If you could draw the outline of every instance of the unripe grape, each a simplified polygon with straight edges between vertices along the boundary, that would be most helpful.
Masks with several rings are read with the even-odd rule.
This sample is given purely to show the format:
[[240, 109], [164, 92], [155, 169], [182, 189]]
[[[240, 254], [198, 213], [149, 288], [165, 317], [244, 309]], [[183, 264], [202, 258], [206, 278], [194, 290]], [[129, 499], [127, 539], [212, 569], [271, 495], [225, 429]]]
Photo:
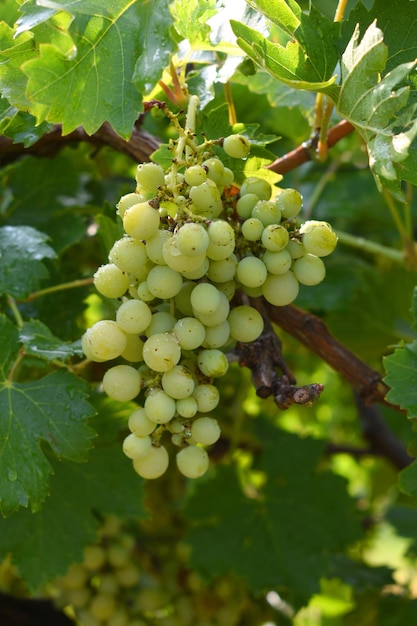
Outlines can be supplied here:
[[126, 210], [135, 204], [137, 204], [145, 201], [145, 197], [143, 195], [136, 193], [128, 193], [120, 198], [119, 202], [116, 206], [118, 215], [122, 218]]
[[199, 185], [190, 187], [189, 196], [193, 203], [193, 209], [196, 213], [210, 218], [217, 217], [221, 212], [223, 208], [219, 191], [214, 181], [209, 179]]
[[149, 337], [146, 341], [143, 348], [143, 357], [146, 365], [155, 371], [160, 372], [166, 372], [179, 362], [181, 355], [181, 349], [177, 340], [176, 337], [168, 333], [158, 333]]
[[191, 304], [191, 293], [195, 287], [195, 283], [191, 282], [187, 282], [183, 284], [183, 285], [179, 293], [175, 297], [175, 305], [178, 310], [184, 315], [190, 317], [194, 317], [193, 310]]
[[227, 358], [224, 353], [217, 349], [203, 349], [198, 355], [197, 361], [200, 371], [206, 376], [210, 378], [215, 378], [223, 376], [228, 371], [228, 363]]
[[326, 273], [325, 265], [321, 258], [312, 254], [306, 254], [294, 262], [293, 269], [295, 277], [301, 284], [311, 286], [317, 285], [324, 280]]
[[181, 253], [177, 245], [176, 237], [174, 236], [166, 241], [163, 246], [163, 257], [167, 265], [172, 269], [178, 272], [197, 270], [204, 263], [206, 256], [204, 252], [195, 256], [191, 256]]
[[264, 322], [262, 316], [257, 310], [250, 306], [242, 305], [232, 309], [228, 318], [231, 336], [237, 341], [246, 342], [251, 342], [257, 339], [262, 333], [264, 326]]
[[239, 261], [236, 274], [237, 280], [243, 285], [249, 287], [257, 287], [262, 285], [265, 281], [267, 277], [267, 270], [263, 261], [255, 256], [247, 256]]
[[118, 267], [121, 271], [129, 273], [134, 273], [140, 270], [147, 260], [147, 253], [144, 243], [127, 236], [115, 242], [109, 253], [109, 261]]
[[225, 166], [222, 180], [220, 184], [220, 187], [225, 188], [223, 187], [228, 187], [233, 184], [234, 179], [234, 175], [233, 171], [229, 168]]
[[210, 326], [206, 327], [206, 332], [205, 339], [203, 345], [206, 348], [219, 348], [225, 345], [229, 341], [230, 335], [230, 329], [228, 321], [224, 320], [223, 322], [219, 324], [214, 326]]
[[326, 256], [333, 252], [337, 244], [337, 236], [327, 222], [310, 220], [312, 221], [307, 221], [300, 227], [300, 233], [302, 236], [302, 242], [307, 252], [320, 257]]
[[219, 304], [213, 312], [205, 313], [200, 313], [196, 311], [195, 315], [201, 323], [205, 326], [216, 326], [220, 324], [227, 319], [230, 309], [230, 305], [228, 300], [224, 293], [218, 290], [219, 298]]
[[141, 386], [141, 375], [134, 367], [127, 365], [117, 365], [107, 370], [103, 377], [103, 388], [106, 394], [112, 398], [123, 402], [133, 400], [139, 393]]
[[135, 363], [139, 362], [143, 360], [143, 347], [144, 343], [137, 334], [126, 334], [126, 339], [127, 341], [126, 346], [120, 356], [127, 361]]
[[149, 273], [147, 279], [147, 285], [150, 292], [156, 297], [163, 300], [172, 298], [180, 291], [182, 284], [182, 276], [170, 267], [166, 266], [156, 265]]
[[118, 298], [125, 294], [129, 287], [129, 276], [111, 262], [98, 268], [94, 275], [94, 285], [99, 293], [109, 298]]
[[163, 247], [166, 241], [173, 236], [171, 232], [167, 230], [159, 229], [154, 236], [147, 240], [145, 247], [145, 252], [149, 260], [153, 263], [157, 265], [167, 265], [163, 255]]
[[268, 250], [273, 252], [277, 252], [284, 249], [287, 245], [289, 240], [289, 234], [286, 228], [278, 224], [272, 224], [267, 226], [264, 230], [262, 234], [262, 245]]
[[129, 430], [137, 436], [140, 437], [145, 437], [150, 434], [155, 430], [156, 424], [148, 418], [145, 411], [143, 407], [139, 407], [139, 408], [132, 412], [129, 417], [128, 424]]
[[151, 447], [150, 451], [144, 456], [133, 460], [133, 466], [135, 471], [142, 477], [146, 479], [156, 479], [166, 472], [169, 462], [169, 454], [164, 446], [159, 447]]
[[191, 428], [191, 436], [195, 442], [205, 445], [212, 445], [220, 438], [221, 432], [220, 427], [216, 419], [209, 417], [200, 417], [193, 421]]
[[88, 359], [97, 362], [102, 362], [114, 359], [121, 355], [127, 344], [126, 334], [122, 331], [116, 322], [111, 320], [103, 320], [96, 323], [86, 331], [82, 337], [82, 348], [85, 355]]
[[192, 270], [181, 271], [181, 274], [185, 279], [190, 280], [197, 280], [205, 276], [208, 270], [209, 266], [209, 259], [205, 257], [202, 263], [199, 267]]
[[84, 549], [84, 559], [83, 564], [88, 570], [92, 571], [96, 571], [100, 569], [104, 564], [106, 559], [106, 555], [103, 547], [99, 545], [87, 545]]
[[206, 169], [208, 178], [212, 180], [216, 185], [221, 185], [224, 175], [224, 166], [222, 162], [217, 158], [213, 157], [208, 159], [204, 161], [202, 165]]
[[108, 620], [113, 614], [116, 608], [116, 602], [115, 597], [109, 594], [99, 593], [92, 598], [89, 608], [90, 613], [99, 620]]
[[213, 260], [210, 260], [209, 267], [207, 271], [207, 276], [210, 281], [217, 283], [225, 283], [231, 281], [234, 277], [236, 273], [237, 263], [237, 258], [233, 255], [225, 259], [217, 261]]
[[60, 579], [67, 589], [79, 589], [85, 586], [88, 577], [88, 573], [86, 569], [83, 565], [76, 563], [72, 563], [69, 567], [64, 577]]
[[184, 177], [186, 183], [191, 186], [197, 186], [204, 182], [207, 178], [207, 170], [203, 166], [199, 165], [194, 165], [189, 167], [185, 170]]
[[170, 397], [178, 400], [183, 399], [191, 395], [195, 386], [194, 380], [192, 375], [183, 365], [176, 365], [170, 370], [162, 375], [161, 381], [163, 389]]
[[158, 210], [154, 208], [147, 202], [142, 202], [128, 208], [125, 212], [123, 218], [123, 226], [126, 233], [135, 239], [142, 240], [146, 240], [151, 238], [158, 232], [160, 221], [160, 216]]
[[148, 305], [142, 301], [133, 299], [125, 301], [121, 304], [116, 314], [116, 321], [120, 328], [127, 333], [133, 334], [135, 333], [140, 334], [148, 327], [152, 319], [152, 312]]
[[293, 259], [297, 259], [305, 255], [307, 252], [302, 242], [297, 239], [290, 239], [287, 245], [286, 249], [290, 254], [292, 258]]
[[292, 271], [289, 271], [281, 275], [270, 275], [262, 286], [262, 293], [267, 301], [276, 306], [284, 306], [289, 304], [294, 301], [298, 294], [299, 288], [299, 284]]
[[176, 236], [177, 246], [181, 253], [190, 256], [198, 256], [205, 252], [209, 244], [209, 236], [205, 227], [201, 223], [187, 222], [178, 231]]
[[215, 220], [210, 223], [208, 229], [208, 235], [211, 243], [220, 246], [226, 246], [235, 241], [235, 237], [234, 230], [230, 224], [224, 220]]
[[268, 200], [260, 200], [255, 206], [252, 210], [251, 217], [259, 219], [265, 227], [272, 224], [276, 225], [280, 223], [281, 217], [281, 213], [276, 203]]
[[194, 312], [198, 314], [212, 314], [220, 304], [220, 293], [215, 286], [209, 283], [200, 283], [195, 287], [191, 293], [191, 304]]
[[148, 452], [151, 446], [151, 440], [149, 436], [140, 437], [133, 433], [131, 433], [124, 438], [123, 445], [123, 451], [126, 456], [131, 459], [139, 458]]
[[269, 200], [272, 194], [272, 188], [269, 182], [264, 179], [257, 177], [247, 177], [243, 183], [240, 189], [240, 195], [243, 196], [249, 193], [254, 194], [261, 200]]
[[241, 196], [237, 202], [236, 209], [239, 216], [240, 217], [245, 219], [250, 218], [252, 211], [254, 207], [260, 199], [255, 193], [247, 193]]
[[198, 478], [205, 474], [209, 466], [209, 458], [207, 453], [204, 449], [197, 446], [190, 445], [178, 452], [176, 456], [176, 461], [179, 471], [185, 476], [189, 478]]
[[204, 341], [206, 332], [204, 326], [200, 321], [193, 317], [185, 317], [178, 320], [173, 328], [173, 332], [177, 339], [181, 347], [185, 350], [194, 350], [200, 346], [201, 346]]
[[284, 274], [291, 268], [292, 260], [291, 255], [286, 247], [285, 249], [277, 252], [272, 252], [267, 249], [262, 258], [269, 273], [274, 274]]
[[154, 294], [152, 294], [149, 290], [146, 280], [145, 280], [138, 285], [136, 291], [136, 297], [144, 302], [152, 302], [155, 298]]
[[223, 148], [227, 155], [233, 158], [243, 159], [249, 154], [250, 150], [250, 143], [248, 139], [242, 135], [238, 134], [233, 134], [225, 138], [223, 142]]
[[152, 315], [152, 319], [150, 323], [145, 332], [146, 336], [149, 337], [156, 334], [163, 333], [171, 332], [173, 329], [177, 321], [176, 318], [169, 313], [165, 311], [158, 311]]
[[160, 165], [155, 163], [145, 163], [137, 165], [136, 176], [136, 180], [140, 190], [150, 193], [155, 193], [158, 189], [164, 185], [165, 181], [164, 171]]
[[174, 417], [176, 409], [175, 400], [164, 391], [159, 389], [154, 389], [147, 397], [144, 404], [144, 408], [147, 418], [157, 424], [164, 424], [170, 421]]
[[260, 239], [264, 230], [264, 225], [259, 219], [255, 218], [247, 218], [243, 223], [241, 229], [242, 234], [246, 240], [251, 241], [256, 241]]
[[276, 202], [282, 213], [282, 217], [286, 219], [290, 219], [296, 216], [301, 211], [303, 198], [300, 193], [294, 189], [287, 188], [289, 189], [283, 189], [276, 199]]
[[195, 416], [198, 410], [197, 400], [193, 396], [189, 396], [189, 397], [182, 399], [176, 401], [176, 410], [180, 416], [187, 419]]

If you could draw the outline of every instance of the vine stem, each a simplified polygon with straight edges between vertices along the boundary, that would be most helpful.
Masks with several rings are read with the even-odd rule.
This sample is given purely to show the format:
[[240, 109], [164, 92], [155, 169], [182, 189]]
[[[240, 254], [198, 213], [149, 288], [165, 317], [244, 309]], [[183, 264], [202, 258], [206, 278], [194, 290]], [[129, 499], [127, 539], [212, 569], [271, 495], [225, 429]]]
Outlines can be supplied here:
[[403, 252], [371, 241], [359, 236], [352, 235], [342, 231], [335, 231], [338, 237], [339, 243], [358, 249], [368, 253], [384, 257], [400, 264], [404, 263], [405, 257]]
[[14, 298], [8, 294], [7, 297], [7, 301], [10, 308], [15, 318], [17, 326], [20, 328], [23, 326], [24, 322]]
[[25, 302], [29, 302], [34, 300], [42, 296], [61, 291], [69, 289], [92, 285], [94, 280], [93, 278], [87, 278], [83, 279], [78, 279], [67, 283], [63, 283], [46, 288], [32, 293], [26, 298]]

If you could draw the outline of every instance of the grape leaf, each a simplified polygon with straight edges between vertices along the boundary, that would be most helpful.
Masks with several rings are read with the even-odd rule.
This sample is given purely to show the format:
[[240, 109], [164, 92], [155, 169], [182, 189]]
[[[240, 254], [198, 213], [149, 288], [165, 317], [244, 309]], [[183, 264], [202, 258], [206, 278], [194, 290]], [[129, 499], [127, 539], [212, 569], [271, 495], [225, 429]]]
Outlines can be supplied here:
[[206, 21], [217, 12], [216, 5], [216, 0], [212, 0], [202, 3], [198, 0], [175, 0], [170, 9], [175, 21], [175, 29], [183, 38], [188, 40], [191, 46], [200, 41], [207, 42], [210, 32], [210, 27]]
[[132, 469], [131, 464], [123, 454], [119, 443], [97, 447], [92, 450], [86, 463], [52, 462], [54, 473], [51, 479], [51, 494], [39, 512], [33, 513], [23, 508], [9, 518], [0, 519], [0, 561], [10, 552], [20, 574], [31, 589], [36, 590], [45, 583], [64, 573], [72, 562], [81, 562], [83, 558], [83, 549], [86, 544], [97, 541], [101, 515], [114, 514], [122, 518], [142, 518], [146, 516], [142, 503], [142, 481]]
[[73, 342], [65, 342], [53, 335], [47, 326], [39, 320], [33, 320], [25, 323], [19, 330], [19, 341], [24, 344], [25, 354], [39, 357], [47, 361], [51, 361], [57, 359], [64, 361], [75, 355], [82, 356], [83, 353], [80, 340]]
[[352, 123], [367, 143], [370, 165], [377, 183], [381, 188], [384, 179], [391, 181], [395, 180], [398, 174], [395, 165], [407, 158], [409, 148], [417, 132], [417, 121], [414, 116], [416, 105], [408, 104], [410, 88], [406, 85], [394, 90], [398, 84], [402, 83], [416, 65], [415, 61], [399, 65], [381, 79], [381, 74], [385, 69], [388, 53], [383, 34], [376, 24], [372, 22], [359, 42], [359, 25], [356, 29], [342, 57], [341, 70], [342, 82], [337, 107], [339, 113]]
[[339, 57], [335, 41], [339, 26], [321, 14], [312, 5], [309, 14], [304, 13], [294, 0], [251, 0], [249, 4], [263, 13], [289, 35], [291, 39], [286, 46], [268, 40], [255, 30], [233, 20], [231, 24], [239, 45], [250, 58], [277, 79], [296, 88], [322, 92], [330, 95], [333, 99], [337, 97], [338, 89], [334, 84], [336, 79], [334, 72]]
[[385, 357], [383, 361], [386, 374], [384, 381], [390, 388], [386, 398], [390, 402], [399, 406], [403, 409], [407, 410], [409, 418], [417, 418], [417, 354], [416, 350], [412, 350], [408, 344], [396, 349], [393, 354]]
[[0, 230], [0, 293], [7, 293], [17, 298], [24, 298], [39, 286], [40, 281], [48, 277], [48, 272], [41, 259], [48, 258], [54, 258], [56, 255], [53, 249], [46, 243], [48, 236], [29, 226], [2, 226]]
[[40, 137], [50, 130], [51, 125], [45, 122], [37, 126], [35, 118], [30, 114], [24, 111], [19, 110], [13, 106], [5, 99], [0, 97], [0, 134], [10, 138], [15, 143], [22, 143], [25, 147], [29, 147], [40, 139]]
[[34, 41], [32, 33], [24, 33], [20, 35], [14, 40], [14, 30], [3, 22], [0, 25], [0, 93], [5, 98], [13, 105], [25, 110], [30, 104], [25, 94], [26, 92], [27, 78], [21, 69], [23, 63], [33, 58], [34, 48]]
[[[43, 117], [38, 115], [38, 122], [44, 120], [62, 123], [64, 133], [69, 133], [81, 124], [89, 134], [93, 133], [107, 120], [119, 134], [126, 138], [130, 136], [133, 125], [141, 109], [141, 99], [137, 89], [147, 89], [157, 81], [167, 63], [173, 43], [169, 36], [172, 19], [169, 13], [167, 0], [158, 0], [152, 3], [120, 0], [105, 4], [99, 0], [62, 0], [53, 4], [53, 9], [70, 12], [73, 17], [69, 30], [75, 46], [75, 54], [66, 55], [54, 45], [46, 42], [40, 46], [39, 57], [25, 62], [22, 68], [29, 78], [27, 89], [29, 99], [48, 108]], [[51, 7], [51, 3], [43, 2], [45, 6]], [[69, 100], [73, 106], [68, 107]]]
[[318, 473], [316, 468], [323, 449], [323, 442], [304, 439], [277, 430], [260, 419], [256, 431], [263, 445], [261, 467], [268, 479], [258, 498], [245, 497], [232, 467], [218, 467], [215, 475], [198, 484], [194, 489], [186, 508], [192, 525], [185, 538], [192, 547], [191, 564], [210, 578], [232, 570], [239, 576], [245, 577], [254, 591], [268, 588], [293, 589], [297, 596], [290, 601], [297, 604], [305, 602], [319, 587], [319, 580], [330, 568], [331, 555], [359, 537], [360, 531], [353, 504], [347, 496], [345, 480], [328, 472]]
[[16, 36], [22, 33], [32, 29], [41, 24], [42, 24], [52, 17], [58, 11], [54, 8], [50, 8], [42, 6], [35, 0], [27, 0], [20, 6], [20, 13], [21, 15], [16, 22]]
[[0, 335], [2, 339], [0, 347], [0, 474], [2, 478], [0, 497], [0, 510], [3, 515], [8, 515], [21, 507], [30, 505], [33, 511], [38, 510], [48, 493], [48, 482], [52, 469], [41, 447], [41, 443], [47, 442], [57, 456], [76, 461], [84, 460], [94, 432], [85, 424], [85, 420], [94, 413], [93, 407], [86, 401], [87, 387], [85, 383], [69, 372], [61, 370], [52, 373], [38, 380], [22, 383], [14, 382], [8, 378], [19, 354], [18, 332], [12, 324], [5, 316], [0, 316]]

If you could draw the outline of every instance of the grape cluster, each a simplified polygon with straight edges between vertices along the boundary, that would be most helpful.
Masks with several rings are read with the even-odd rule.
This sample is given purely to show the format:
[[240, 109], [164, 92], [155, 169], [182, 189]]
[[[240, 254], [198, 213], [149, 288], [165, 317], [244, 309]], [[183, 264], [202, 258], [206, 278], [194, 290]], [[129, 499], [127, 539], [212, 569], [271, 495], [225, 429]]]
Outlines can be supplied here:
[[267, 180], [256, 177], [246, 178], [240, 188], [234, 185], [234, 174], [221, 160], [221, 154], [237, 159], [247, 158], [251, 145], [245, 135], [233, 134], [223, 139], [198, 143], [192, 128], [190, 110], [198, 104], [192, 95], [185, 129], [177, 123], [178, 139], [170, 145], [173, 153], [171, 166], [166, 171], [157, 163], [144, 163], [137, 166], [135, 191], [122, 196], [116, 208], [126, 233], [110, 250], [107, 264], [100, 267], [94, 275], [95, 288], [104, 296], [121, 300], [114, 320], [101, 320], [87, 330], [82, 339], [83, 350], [89, 360], [100, 362], [121, 358], [125, 361], [108, 368], [103, 379], [103, 389], [111, 398], [127, 402], [140, 396], [141, 402], [127, 420], [130, 433], [124, 440], [123, 449], [138, 474], [147, 479], [160, 477], [168, 467], [169, 455], [161, 440], [167, 430], [174, 444], [181, 448], [176, 455], [178, 470], [188, 478], [197, 478], [205, 473], [210, 463], [206, 447], [215, 443], [221, 436], [218, 421], [208, 415], [220, 401], [215, 381], [228, 371], [227, 350], [237, 342], [252, 342], [261, 335], [265, 323], [258, 310], [236, 297], [238, 291], [251, 297], [263, 296], [273, 305], [287, 305], [298, 295], [299, 284], [314, 285], [324, 278], [325, 270], [322, 258], [334, 249], [337, 237], [326, 222], [309, 221], [298, 228], [294, 218], [302, 208], [302, 198], [296, 190], [284, 189], [272, 200], [273, 189]]

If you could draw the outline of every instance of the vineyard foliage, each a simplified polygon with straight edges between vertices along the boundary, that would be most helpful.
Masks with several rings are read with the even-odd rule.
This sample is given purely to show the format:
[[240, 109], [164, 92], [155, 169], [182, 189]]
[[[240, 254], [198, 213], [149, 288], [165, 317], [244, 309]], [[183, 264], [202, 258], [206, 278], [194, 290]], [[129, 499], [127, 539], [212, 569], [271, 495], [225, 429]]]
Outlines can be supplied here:
[[[413, 0], [328, 2], [324, 0], [152, 0], [4, 0], [0, 5], [0, 551], [0, 561], [10, 561], [26, 595], [39, 596], [74, 563], [81, 563], [87, 545], [98, 543], [103, 520], [116, 518], [128, 527], [143, 550], [141, 565], [154, 563], [162, 587], [175, 568], [193, 575], [212, 592], [219, 580], [244, 586], [247, 603], [264, 607], [258, 614], [230, 609], [234, 619], [195, 614], [193, 624], [293, 624], [297, 626], [349, 626], [354, 623], [387, 626], [417, 621], [417, 440], [413, 433], [417, 410], [417, 249], [415, 245], [417, 164], [417, 3]], [[263, 399], [255, 392], [256, 375], [230, 354], [229, 372], [218, 381], [221, 401], [212, 414], [221, 425], [221, 439], [209, 448], [210, 468], [200, 479], [185, 479], [172, 461], [163, 477], [147, 481], [136, 474], [121, 448], [135, 403], [108, 398], [100, 385], [109, 363], [86, 361], [80, 339], [98, 320], [114, 319], [119, 302], [100, 295], [92, 278], [124, 231], [116, 207], [121, 196], [134, 192], [137, 163], [153, 160], [166, 169], [172, 161], [171, 145], [192, 94], [199, 98], [196, 128], [199, 143], [241, 133], [252, 145], [248, 156], [239, 160], [215, 149], [234, 176], [234, 194], [246, 177], [257, 176], [278, 188], [295, 188], [304, 198], [298, 221], [317, 220], [330, 223], [339, 238], [336, 250], [325, 259], [326, 279], [312, 288], [302, 285], [294, 305], [265, 308], [282, 345], [279, 375], [291, 372], [300, 388], [316, 384], [321, 392], [315, 402], [280, 409], [272, 395]], [[168, 602], [165, 613], [145, 610], [142, 625], [178, 626]], [[0, 591], [13, 592], [3, 582], [0, 569]], [[183, 583], [191, 595], [202, 589]], [[268, 353], [257, 354], [258, 366]]]

